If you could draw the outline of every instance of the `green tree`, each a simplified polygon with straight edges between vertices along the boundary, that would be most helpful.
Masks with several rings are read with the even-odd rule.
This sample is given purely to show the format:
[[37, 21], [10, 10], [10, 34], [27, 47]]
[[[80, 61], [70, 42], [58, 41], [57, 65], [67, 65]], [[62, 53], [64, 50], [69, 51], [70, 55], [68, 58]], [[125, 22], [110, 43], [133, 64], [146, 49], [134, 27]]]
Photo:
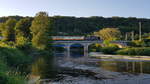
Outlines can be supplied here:
[[95, 35], [100, 37], [101, 39], [110, 41], [115, 40], [116, 40], [120, 39], [121, 35], [121, 32], [116, 28], [105, 28], [99, 31], [94, 33]]
[[30, 29], [31, 23], [31, 19], [29, 18], [23, 18], [25, 19], [20, 19], [22, 20], [18, 21], [15, 27], [16, 31], [16, 44], [19, 45], [23, 45], [28, 41], [31, 39]]
[[45, 12], [41, 12], [37, 13], [33, 21], [32, 20], [32, 24], [31, 27], [30, 27], [33, 38], [32, 37], [32, 42], [33, 46], [37, 48], [38, 49], [42, 50], [47, 48], [50, 44], [49, 41], [50, 41], [50, 37], [52, 29], [52, 21], [50, 21], [47, 13]]
[[2, 36], [2, 32], [5, 27], [5, 24], [4, 23], [0, 23], [0, 36]]
[[2, 32], [3, 40], [6, 41], [15, 41], [15, 29], [14, 28], [16, 24], [16, 20], [15, 19], [11, 19], [11, 18], [7, 20], [5, 24], [3, 24], [3, 26], [2, 30], [3, 28]]

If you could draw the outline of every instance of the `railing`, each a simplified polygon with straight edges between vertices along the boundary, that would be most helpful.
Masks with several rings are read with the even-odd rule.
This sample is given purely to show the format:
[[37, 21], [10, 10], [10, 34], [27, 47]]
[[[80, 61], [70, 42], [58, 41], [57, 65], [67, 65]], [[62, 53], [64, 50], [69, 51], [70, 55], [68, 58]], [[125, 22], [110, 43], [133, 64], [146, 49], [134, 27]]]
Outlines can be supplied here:
[[[74, 40], [69, 41], [71, 40], [63, 40], [65, 41], [61, 40], [56, 40], [58, 41], [52, 41], [55, 42], [103, 42], [103, 40], [91, 40], [93, 41], [87, 40], [80, 40], [82, 41]], [[121, 42], [119, 43], [124, 42], [126, 42], [124, 43], [129, 42], [131, 41], [128, 41], [118, 40], [116, 41], [110, 41], [113, 42]]]
[[104, 42], [102, 41], [88, 41], [85, 40], [81, 41], [52, 41], [55, 43], [87, 43], [100, 42]]

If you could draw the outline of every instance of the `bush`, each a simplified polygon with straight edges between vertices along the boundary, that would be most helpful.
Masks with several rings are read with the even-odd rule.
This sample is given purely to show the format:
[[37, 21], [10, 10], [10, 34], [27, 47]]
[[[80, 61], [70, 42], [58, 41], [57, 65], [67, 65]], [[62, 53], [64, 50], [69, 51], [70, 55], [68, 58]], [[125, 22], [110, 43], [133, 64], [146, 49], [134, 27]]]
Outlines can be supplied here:
[[22, 71], [23, 73], [26, 69], [27, 71], [27, 67], [24, 66], [28, 66], [31, 60], [32, 59], [28, 56], [27, 56], [21, 51], [16, 48], [14, 48], [6, 44], [6, 46], [4, 47], [0, 47], [0, 84], [26, 84], [26, 80], [24, 75], [23, 77], [21, 74], [22, 73], [18, 73], [18, 69], [19, 71], [20, 72]]
[[12, 42], [4, 42], [0, 41], [0, 47], [1, 47], [13, 48], [14, 47], [14, 43]]
[[135, 41], [129, 42], [128, 41], [128, 46], [137, 47], [143, 47], [147, 46], [145, 42], [142, 40], [143, 41], [136, 40]]
[[0, 56], [3, 61], [7, 63], [7, 66], [11, 68], [16, 70], [16, 69], [20, 71], [18, 72], [22, 72], [22, 73], [30, 71], [29, 67], [28, 66], [32, 63], [33, 57], [31, 56], [25, 55], [24, 52], [23, 52], [20, 50], [16, 48], [12, 48], [0, 47]]
[[104, 54], [115, 54], [116, 51], [120, 49], [118, 46], [108, 46], [106, 47], [102, 47], [102, 49], [101, 49]]
[[25, 55], [31, 55], [29, 54], [33, 53], [34, 49], [35, 50], [32, 46], [32, 44], [28, 42], [29, 43], [27, 43], [23, 45], [16, 45], [16, 48], [21, 51], [24, 52]]
[[124, 55], [145, 55], [150, 56], [150, 48], [145, 48], [147, 47], [143, 48], [127, 48], [120, 50], [117, 51], [117, 54]]
[[8, 69], [8, 65], [7, 67], [6, 63], [3, 62], [1, 57], [0, 62], [0, 84], [26, 84], [26, 82], [25, 77], [22, 76], [18, 74], [15, 73], [17, 72], [13, 73], [12, 72], [9, 67]]
[[3, 59], [4, 57], [4, 59], [7, 63], [9, 66], [18, 67], [16, 66], [21, 66], [21, 65], [29, 63], [30, 59], [30, 57], [29, 56], [25, 56], [23, 52], [15, 48], [6, 48], [0, 47], [0, 55]]
[[100, 44], [93, 44], [89, 46], [89, 52], [100, 52], [102, 47]]

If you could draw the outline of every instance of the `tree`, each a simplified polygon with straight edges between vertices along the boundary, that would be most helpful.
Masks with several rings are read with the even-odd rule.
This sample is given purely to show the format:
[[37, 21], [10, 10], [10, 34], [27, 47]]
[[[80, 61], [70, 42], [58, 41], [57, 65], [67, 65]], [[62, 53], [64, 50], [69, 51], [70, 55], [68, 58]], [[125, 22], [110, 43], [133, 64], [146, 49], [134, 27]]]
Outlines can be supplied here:
[[105, 40], [110, 40], [108, 41], [116, 40], [120, 39], [121, 36], [121, 32], [116, 28], [105, 28], [99, 31], [94, 33], [94, 34], [98, 36], [102, 39]]
[[15, 27], [16, 31], [16, 44], [19, 45], [23, 45], [28, 41], [31, 39], [30, 29], [31, 23], [31, 19], [29, 18], [23, 18], [25, 19], [20, 19], [22, 20], [18, 21]]
[[2, 32], [5, 27], [5, 24], [4, 23], [0, 23], [0, 36], [2, 36]]
[[50, 45], [49, 40], [50, 42], [50, 37], [52, 29], [52, 21], [50, 21], [47, 13], [45, 12], [41, 12], [37, 13], [33, 21], [32, 20], [32, 24], [30, 28], [33, 38], [32, 36], [32, 43], [35, 48], [36, 46], [36, 48], [41, 50], [45, 49]]
[[6, 41], [15, 41], [15, 29], [14, 28], [16, 24], [16, 20], [15, 19], [11, 19], [11, 18], [7, 20], [6, 23], [3, 24], [2, 32], [3, 40]]

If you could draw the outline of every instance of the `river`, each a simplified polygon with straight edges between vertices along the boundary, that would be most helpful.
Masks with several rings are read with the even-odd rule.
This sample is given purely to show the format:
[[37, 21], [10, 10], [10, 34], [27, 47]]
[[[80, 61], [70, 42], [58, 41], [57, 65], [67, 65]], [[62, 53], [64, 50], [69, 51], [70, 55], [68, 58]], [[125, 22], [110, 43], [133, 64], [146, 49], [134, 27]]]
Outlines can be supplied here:
[[[71, 57], [68, 59], [65, 55], [64, 53], [55, 53], [55, 61], [53, 61], [53, 65], [56, 65], [54, 66], [50, 65], [48, 58], [42, 58], [42, 57], [32, 65], [32, 75], [33, 73], [35, 77], [39, 77], [40, 78], [38, 81], [39, 84], [150, 84], [150, 61], [128, 60], [116, 60], [112, 58], [108, 59], [101, 58], [95, 59], [97, 58], [86, 58], [81, 54], [73, 53]], [[57, 68], [56, 66], [57, 64]]]

